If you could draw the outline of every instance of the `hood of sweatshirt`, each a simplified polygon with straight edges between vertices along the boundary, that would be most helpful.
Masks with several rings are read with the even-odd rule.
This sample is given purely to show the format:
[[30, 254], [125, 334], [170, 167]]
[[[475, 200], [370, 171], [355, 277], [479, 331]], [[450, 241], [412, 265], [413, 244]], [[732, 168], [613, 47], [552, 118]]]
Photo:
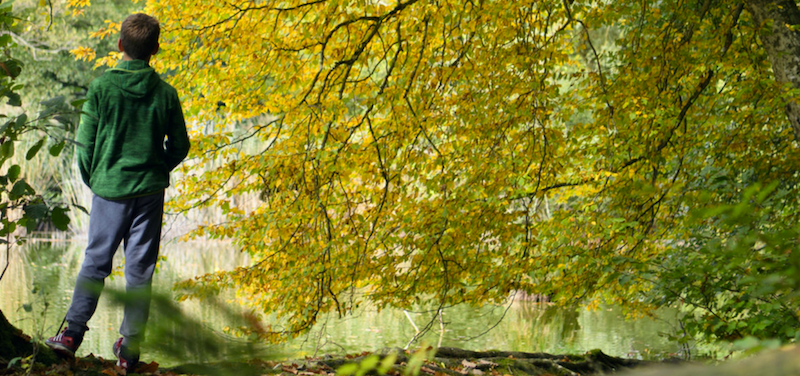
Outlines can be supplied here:
[[110, 83], [118, 88], [123, 92], [125, 96], [135, 98], [141, 98], [145, 96], [159, 84], [160, 78], [153, 68], [151, 68], [144, 60], [122, 60], [115, 67], [106, 71]]

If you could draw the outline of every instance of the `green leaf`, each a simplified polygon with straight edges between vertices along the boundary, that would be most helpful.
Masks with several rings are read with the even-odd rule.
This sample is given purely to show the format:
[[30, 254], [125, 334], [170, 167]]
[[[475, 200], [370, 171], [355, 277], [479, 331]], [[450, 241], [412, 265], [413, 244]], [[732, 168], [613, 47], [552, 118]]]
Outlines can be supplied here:
[[21, 198], [26, 195], [30, 195], [36, 192], [23, 180], [18, 180], [14, 185], [11, 190], [8, 194], [10, 201], [14, 201]]
[[78, 99], [80, 100], [75, 100], [70, 103], [70, 105], [80, 110], [85, 102], [88, 100], [86, 99]]
[[7, 140], [7, 141], [3, 143], [0, 147], [0, 157], [5, 158], [9, 158], [13, 156], [14, 154], [14, 142]]
[[32, 205], [28, 205], [24, 207], [25, 215], [33, 219], [38, 220], [45, 218], [47, 215], [49, 210], [46, 204], [33, 204]]
[[65, 102], [65, 97], [61, 95], [57, 96], [41, 102], [39, 103], [42, 105], [46, 108], [50, 108], [51, 109], [55, 107], [59, 107], [63, 105]]
[[18, 129], [22, 129], [26, 125], [27, 121], [28, 118], [26, 114], [23, 113], [18, 116], [15, 123], [15, 127]]
[[22, 357], [16, 357], [12, 359], [10, 359], [12, 360], [8, 363], [7, 368], [10, 369], [19, 363], [22, 359]]
[[30, 160], [37, 154], [44, 144], [45, 140], [46, 139], [42, 138], [27, 151], [26, 156], [26, 160]]
[[65, 140], [62, 140], [62, 141], [54, 145], [49, 148], [49, 153], [53, 156], [58, 156], [61, 152], [63, 149], [65, 145]]
[[5, 236], [15, 231], [17, 226], [16, 222], [9, 222], [5, 220], [2, 222], [3, 226], [0, 230], [0, 236]]
[[54, 207], [52, 213], [51, 220], [56, 228], [62, 231], [66, 231], [70, 222], [70, 218], [66, 214], [67, 209], [60, 207]]
[[16, 93], [12, 92], [5, 95], [9, 98], [7, 104], [13, 106], [18, 107], [22, 105], [22, 103], [20, 95]]
[[70, 129], [73, 124], [73, 120], [71, 117], [60, 115], [56, 115], [52, 118], [55, 120], [65, 128], [63, 129]]
[[344, 376], [348, 376], [353, 374], [358, 371], [359, 367], [359, 365], [354, 363], [349, 363], [341, 366], [337, 369], [336, 374], [337, 375]]
[[0, 67], [0, 73], [1, 73], [10, 77], [15, 78], [21, 73], [22, 69], [22, 63], [18, 60], [14, 59], [10, 59], [5, 61], [1, 63], [3, 67]]
[[89, 215], [89, 214], [88, 210], [84, 207], [75, 203], [73, 200], [72, 206], [76, 208], [87, 215]]
[[21, 173], [21, 169], [20, 166], [15, 164], [10, 167], [8, 171], [8, 175], [7, 175], [10, 182], [15, 182], [19, 177]]
[[364, 376], [369, 372], [376, 368], [380, 360], [379, 356], [374, 354], [367, 357], [362, 360], [358, 371], [356, 372], [356, 376]]
[[18, 222], [20, 226], [21, 226], [25, 227], [28, 232], [32, 232], [36, 230], [38, 223], [39, 222], [33, 219], [34, 218], [29, 218], [25, 216], [21, 217]]
[[391, 370], [394, 365], [397, 358], [397, 353], [394, 352], [384, 357], [377, 369], [378, 374], [386, 374]]

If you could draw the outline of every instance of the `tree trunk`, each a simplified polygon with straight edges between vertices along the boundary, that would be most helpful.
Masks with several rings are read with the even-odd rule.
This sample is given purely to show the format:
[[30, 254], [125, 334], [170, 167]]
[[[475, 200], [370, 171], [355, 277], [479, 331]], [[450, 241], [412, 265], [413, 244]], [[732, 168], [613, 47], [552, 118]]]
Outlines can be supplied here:
[[0, 370], [6, 369], [11, 360], [18, 357], [28, 357], [35, 354], [33, 357], [36, 363], [40, 363], [46, 365], [51, 365], [60, 361], [57, 355], [48, 347], [41, 343], [34, 343], [31, 338], [9, 323], [0, 309]]
[[[800, 89], [800, 30], [792, 30], [793, 27], [800, 27], [800, 10], [795, 0], [746, 0], [746, 7], [759, 27], [759, 36], [769, 57], [776, 80], [783, 84], [790, 84], [793, 89]], [[800, 143], [800, 105], [797, 101], [791, 100], [786, 104], [786, 114], [792, 126], [796, 140]]]
[[22, 356], [27, 356], [31, 354], [33, 350], [33, 348], [30, 337], [26, 336], [18, 329], [9, 323], [5, 317], [2, 311], [0, 311], [0, 366], [8, 363], [11, 359]]

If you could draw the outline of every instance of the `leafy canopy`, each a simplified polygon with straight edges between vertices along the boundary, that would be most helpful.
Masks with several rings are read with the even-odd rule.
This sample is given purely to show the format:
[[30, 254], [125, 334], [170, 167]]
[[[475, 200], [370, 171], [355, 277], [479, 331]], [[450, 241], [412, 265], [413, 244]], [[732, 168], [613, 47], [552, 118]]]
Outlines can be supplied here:
[[[641, 309], [693, 298], [664, 284], [664, 278], [697, 268], [712, 241], [725, 243], [730, 229], [711, 220], [699, 223], [686, 217], [694, 209], [737, 203], [745, 189], [756, 182], [778, 182], [782, 197], [769, 202], [782, 215], [757, 223], [771, 231], [797, 224], [797, 144], [782, 108], [798, 94], [776, 82], [758, 33], [764, 30], [740, 1], [650, 1], [370, 1], [205, 1], [149, 0], [144, 9], [162, 22], [162, 50], [153, 62], [183, 94], [184, 108], [194, 122], [194, 155], [183, 168], [172, 210], [214, 208], [225, 218], [199, 226], [193, 235], [229, 239], [253, 257], [252, 265], [184, 282], [199, 296], [225, 286], [237, 287], [244, 299], [263, 312], [276, 314], [283, 324], [258, 333], [273, 339], [306, 331], [323, 312], [347, 313], [364, 302], [406, 308], [421, 304], [440, 308], [462, 302], [477, 304], [502, 301], [514, 290], [549, 294], [560, 302], [607, 299]], [[785, 288], [761, 297], [786, 302]], [[720, 279], [736, 278], [737, 270], [717, 269]], [[797, 237], [774, 250], [779, 253], [796, 246]], [[707, 314], [713, 305], [696, 305]], [[694, 280], [681, 286], [695, 290]]]
[[[28, 182], [27, 176], [30, 172], [26, 163], [49, 150], [49, 157], [58, 157], [65, 146], [67, 140], [57, 135], [72, 126], [76, 112], [73, 107], [65, 103], [63, 97], [41, 102], [38, 106], [39, 114], [33, 115], [23, 107], [22, 93], [26, 88], [19, 81], [26, 65], [18, 57], [18, 45], [15, 39], [26, 24], [19, 22], [19, 12], [14, 10], [11, 2], [0, 3], [0, 70], [0, 151], [0, 223], [0, 245], [5, 251], [6, 262], [0, 271], [1, 280], [9, 267], [11, 247], [23, 243], [29, 233], [38, 229], [44, 224], [51, 225], [59, 230], [67, 230], [71, 219], [65, 214], [70, 210], [66, 205], [40, 193]], [[22, 140], [30, 141], [27, 146]]]

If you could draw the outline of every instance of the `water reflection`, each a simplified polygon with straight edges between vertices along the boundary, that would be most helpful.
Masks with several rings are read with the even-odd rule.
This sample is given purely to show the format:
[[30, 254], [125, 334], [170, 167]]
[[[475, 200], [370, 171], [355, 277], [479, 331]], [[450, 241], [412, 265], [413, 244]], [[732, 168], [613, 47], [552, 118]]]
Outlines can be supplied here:
[[[667, 322], [647, 319], [627, 321], [615, 307], [591, 311], [578, 307], [566, 308], [537, 303], [516, 302], [513, 306], [453, 307], [444, 311], [440, 320], [435, 312], [404, 312], [400, 310], [378, 310], [365, 307], [355, 315], [342, 318], [328, 315], [314, 331], [281, 347], [249, 346], [246, 342], [221, 334], [224, 327], [239, 325], [244, 310], [232, 304], [232, 294], [224, 295], [219, 302], [171, 302], [171, 283], [205, 273], [230, 269], [248, 263], [249, 258], [225, 243], [169, 243], [162, 246], [162, 253], [166, 258], [160, 262], [154, 281], [154, 292], [167, 298], [153, 307], [145, 358], [165, 364], [248, 358], [253, 356], [272, 357], [291, 357], [336, 352], [358, 352], [391, 347], [404, 347], [415, 334], [415, 325], [420, 328], [431, 320], [432, 328], [423, 339], [429, 343], [479, 350], [489, 349], [559, 353], [578, 353], [597, 348], [616, 356], [648, 357], [677, 351], [677, 346], [657, 334], [673, 330]], [[10, 268], [0, 285], [0, 308], [12, 323], [27, 333], [48, 337], [55, 333], [69, 304], [74, 282], [83, 258], [83, 243], [32, 243], [12, 250]], [[116, 306], [113, 291], [124, 291], [124, 278], [119, 274], [107, 281], [105, 291], [78, 355], [92, 354], [112, 358], [111, 345], [118, 336], [118, 326], [122, 319], [122, 309]], [[114, 265], [121, 265], [123, 252], [118, 252]], [[5, 264], [4, 255], [0, 255], [0, 266]], [[663, 317], [671, 317], [675, 313], [665, 312]]]

